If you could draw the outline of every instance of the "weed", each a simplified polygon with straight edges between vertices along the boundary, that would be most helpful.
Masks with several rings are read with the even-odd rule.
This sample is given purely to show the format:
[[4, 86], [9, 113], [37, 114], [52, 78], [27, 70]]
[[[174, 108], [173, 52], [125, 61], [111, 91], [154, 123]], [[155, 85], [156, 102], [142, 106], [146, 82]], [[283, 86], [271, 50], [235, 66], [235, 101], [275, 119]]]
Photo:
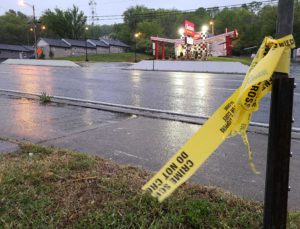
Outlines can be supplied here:
[[52, 96], [49, 95], [48, 96], [46, 92], [42, 92], [40, 96], [39, 97], [40, 103], [43, 104], [47, 104], [52, 102]]

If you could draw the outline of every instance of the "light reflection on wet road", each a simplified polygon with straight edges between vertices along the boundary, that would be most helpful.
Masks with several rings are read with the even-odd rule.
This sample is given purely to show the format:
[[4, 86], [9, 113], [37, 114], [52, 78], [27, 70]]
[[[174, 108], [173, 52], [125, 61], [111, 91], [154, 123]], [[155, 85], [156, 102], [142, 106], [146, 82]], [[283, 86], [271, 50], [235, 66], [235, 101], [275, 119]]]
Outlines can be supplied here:
[[[211, 74], [205, 73], [163, 72], [142, 71], [132, 70], [123, 70], [130, 64], [122, 63], [89, 63], [88, 67], [76, 68], [48, 67], [0, 65], [0, 87], [4, 89], [15, 90], [34, 93], [46, 92], [52, 95], [114, 103], [158, 109], [168, 110], [205, 116], [210, 116], [218, 107], [222, 102], [226, 100], [235, 89], [239, 87], [243, 79], [242, 75]], [[262, 101], [259, 112], [254, 113], [252, 121], [268, 123], [270, 96], [268, 95]], [[300, 127], [300, 121], [298, 118], [300, 111], [300, 87], [295, 90], [295, 102], [294, 112], [296, 121], [293, 127]], [[292, 65], [292, 74], [300, 75], [300, 65]], [[296, 82], [300, 82], [296, 76]]]

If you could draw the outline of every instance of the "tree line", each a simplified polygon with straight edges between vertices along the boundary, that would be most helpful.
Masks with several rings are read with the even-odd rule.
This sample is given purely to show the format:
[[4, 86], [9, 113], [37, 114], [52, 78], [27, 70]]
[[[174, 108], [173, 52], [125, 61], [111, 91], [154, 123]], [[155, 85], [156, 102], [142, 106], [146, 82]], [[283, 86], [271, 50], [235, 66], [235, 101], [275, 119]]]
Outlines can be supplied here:
[[[214, 23], [214, 30], [215, 34], [220, 34], [225, 32], [225, 28], [234, 29], [238, 29], [239, 33], [239, 38], [233, 42], [235, 55], [243, 54], [255, 51], [255, 47], [258, 47], [265, 36], [274, 36], [276, 29], [277, 5], [264, 5], [260, 2], [253, 2], [232, 8], [199, 8], [191, 12], [184, 12], [177, 10], [155, 9], [148, 8], [144, 6], [136, 6], [128, 8], [123, 14], [124, 23], [110, 25], [87, 25], [87, 20], [87, 16], [75, 6], [72, 8], [64, 11], [57, 8], [53, 10], [48, 9], [35, 21], [38, 37], [82, 39], [86, 37], [91, 38], [98, 38], [102, 36], [107, 36], [118, 39], [130, 45], [137, 47], [138, 51], [143, 52], [151, 52], [152, 47], [150, 36], [156, 35], [169, 38], [179, 38], [178, 28], [182, 26], [185, 19], [194, 22], [196, 31], [200, 31], [200, 27], [205, 24], [208, 25], [212, 19]], [[27, 44], [32, 45], [34, 41], [31, 29], [33, 25], [31, 17], [20, 12], [10, 10], [0, 17], [0, 43], [15, 44]], [[300, 44], [300, 2], [295, 0], [294, 35], [297, 44]], [[141, 36], [137, 38], [133, 35], [138, 32]], [[43, 24], [47, 29], [41, 30]], [[89, 30], [84, 29], [88, 26]]]

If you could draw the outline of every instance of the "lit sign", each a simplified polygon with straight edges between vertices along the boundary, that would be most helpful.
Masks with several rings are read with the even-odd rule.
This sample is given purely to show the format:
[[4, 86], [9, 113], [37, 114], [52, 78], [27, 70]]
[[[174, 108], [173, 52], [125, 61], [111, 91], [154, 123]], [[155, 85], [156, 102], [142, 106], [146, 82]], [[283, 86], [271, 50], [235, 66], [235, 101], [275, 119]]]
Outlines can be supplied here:
[[194, 27], [194, 23], [191, 22], [187, 20], [184, 21], [185, 35], [187, 36], [191, 36], [193, 37], [195, 32]]
[[191, 37], [186, 37], [186, 44], [193, 45], [193, 38]]

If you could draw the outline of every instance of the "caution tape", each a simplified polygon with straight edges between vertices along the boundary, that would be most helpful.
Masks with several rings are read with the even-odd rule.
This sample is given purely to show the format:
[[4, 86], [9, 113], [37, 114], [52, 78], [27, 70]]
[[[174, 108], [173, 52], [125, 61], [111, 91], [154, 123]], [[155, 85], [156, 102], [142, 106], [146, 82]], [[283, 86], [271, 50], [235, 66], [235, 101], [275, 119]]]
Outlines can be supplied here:
[[156, 198], [161, 202], [166, 198], [182, 184], [190, 178], [202, 164], [219, 146], [228, 137], [233, 136], [238, 134], [242, 136], [244, 142], [247, 146], [249, 155], [249, 163], [252, 169], [256, 171], [255, 167], [252, 161], [252, 155], [251, 150], [246, 133], [247, 128], [251, 119], [252, 112], [259, 110], [259, 101], [271, 90], [272, 84], [272, 75], [274, 71], [288, 74], [290, 62], [290, 50], [296, 46], [292, 34], [279, 39], [276, 40], [269, 37], [265, 38], [250, 66], [248, 71], [242, 84], [215, 112], [209, 119], [165, 165], [141, 189], [150, 192], [152, 196]]

